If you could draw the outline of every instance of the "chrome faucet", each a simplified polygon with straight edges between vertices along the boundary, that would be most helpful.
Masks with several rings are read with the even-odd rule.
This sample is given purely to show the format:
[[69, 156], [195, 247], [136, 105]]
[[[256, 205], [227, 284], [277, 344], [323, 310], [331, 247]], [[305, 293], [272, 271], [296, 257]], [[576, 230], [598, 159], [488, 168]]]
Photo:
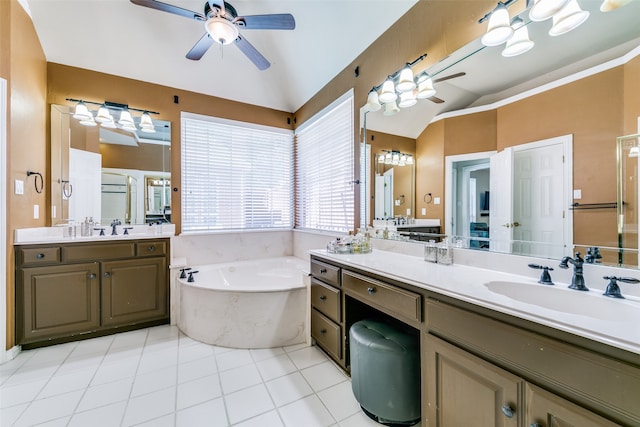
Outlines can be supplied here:
[[113, 236], [117, 235], [117, 231], [116, 227], [121, 224], [120, 220], [116, 219], [114, 220], [113, 220], [111, 224], [112, 230], [111, 235]]
[[583, 269], [584, 259], [580, 257], [580, 252], [575, 252], [575, 259], [568, 256], [563, 257], [560, 262], [559, 267], [565, 269], [569, 268], [567, 263], [571, 263], [574, 267], [574, 270], [570, 286], [568, 288], [581, 291], [587, 291], [589, 290], [585, 285], [583, 273]]

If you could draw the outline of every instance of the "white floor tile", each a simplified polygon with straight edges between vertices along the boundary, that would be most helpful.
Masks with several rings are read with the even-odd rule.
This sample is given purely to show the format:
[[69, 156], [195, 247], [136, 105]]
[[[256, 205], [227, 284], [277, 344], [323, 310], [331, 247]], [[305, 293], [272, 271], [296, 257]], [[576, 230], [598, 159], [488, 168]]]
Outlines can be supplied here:
[[178, 362], [178, 358], [177, 347], [176, 348], [159, 350], [148, 352], [146, 348], [140, 360], [137, 371], [137, 374], [143, 374], [162, 369], [172, 367], [176, 369], [176, 366]]
[[121, 422], [126, 406], [127, 401], [123, 401], [82, 412], [78, 412], [73, 415], [67, 427], [84, 427], [88, 426], [95, 427], [106, 427], [119, 426]]
[[347, 380], [346, 375], [330, 362], [326, 360], [326, 362], [301, 370], [302, 374], [309, 383], [313, 389], [317, 392]]
[[48, 398], [36, 400], [31, 403], [17, 421], [15, 427], [24, 426], [29, 426], [71, 415], [82, 396], [83, 391], [77, 391]]
[[250, 419], [240, 423], [234, 425], [234, 427], [285, 427], [281, 420], [276, 410], [269, 412]]
[[121, 380], [115, 381], [100, 385], [89, 387], [84, 394], [76, 411], [84, 411], [111, 404], [129, 399], [133, 382], [133, 377]]
[[47, 366], [27, 367], [23, 365], [3, 383], [3, 387], [28, 383], [29, 382], [47, 380], [55, 373], [58, 368], [57, 366]]
[[47, 383], [47, 380], [42, 380], [38, 381], [32, 381], [24, 384], [20, 384], [12, 386], [3, 386], [0, 390], [0, 407], [2, 409], [23, 403], [30, 402], [35, 399]]
[[66, 374], [91, 369], [95, 372], [103, 361], [105, 355], [99, 354], [92, 355], [85, 355], [79, 356], [75, 358], [70, 357], [61, 365], [55, 373], [57, 375]]
[[318, 396], [335, 419], [340, 421], [353, 415], [360, 411], [360, 406], [353, 393], [350, 381], [344, 381], [336, 385], [328, 388], [318, 393]]
[[217, 398], [219, 399], [212, 400], [178, 411], [176, 417], [176, 427], [225, 427], [229, 425], [227, 419], [223, 398]]
[[28, 360], [23, 366], [26, 367], [42, 366], [57, 367], [70, 355], [78, 344], [77, 342], [61, 344], [37, 349], [33, 357]]
[[136, 425], [135, 427], [175, 427], [175, 414], [172, 413], [167, 415], [156, 418]]
[[278, 356], [255, 363], [264, 380], [267, 381], [296, 371], [296, 367], [286, 354]]
[[194, 380], [178, 385], [177, 398], [177, 403], [176, 408], [179, 410], [220, 397], [222, 394], [220, 386], [220, 381], [218, 375], [215, 374], [210, 376], [205, 377]]
[[104, 356], [107, 352], [112, 344], [114, 340], [113, 334], [108, 336], [102, 337], [80, 341], [78, 344], [69, 356], [69, 359], [74, 359], [90, 355], [99, 355]]
[[8, 407], [0, 409], [0, 426], [12, 426], [13, 424], [27, 407], [29, 403], [24, 403], [17, 405]]
[[306, 347], [301, 349], [287, 353], [296, 366], [297, 368], [301, 370], [314, 365], [324, 362], [328, 360], [326, 355], [320, 350], [316, 347]]
[[277, 378], [266, 383], [267, 388], [277, 407], [278, 406], [282, 406], [307, 396], [313, 393], [313, 391], [304, 378], [298, 371], [285, 376]]
[[148, 333], [148, 329], [142, 329], [144, 330], [139, 330], [121, 333], [116, 335], [112, 344], [110, 350], [135, 347], [142, 348], [145, 344]]
[[310, 346], [306, 343], [300, 343], [293, 345], [284, 347], [284, 350], [287, 352], [291, 352], [304, 348], [308, 347]]
[[177, 366], [172, 366], [170, 367], [143, 374], [136, 375], [132, 389], [131, 396], [134, 397], [160, 390], [166, 388], [175, 386], [177, 383]]
[[255, 386], [224, 396], [229, 418], [231, 424], [246, 420], [255, 416], [269, 411], [275, 408], [264, 384], [260, 384]]
[[339, 423], [340, 427], [380, 427], [380, 424], [374, 421], [361, 411], [351, 416], [344, 420]]
[[178, 358], [179, 363], [184, 363], [208, 357], [213, 357], [214, 355], [213, 347], [209, 345], [201, 343], [196, 343], [186, 346], [179, 345]]
[[147, 344], [159, 341], [175, 341], [177, 345], [177, 338], [179, 338], [180, 330], [174, 325], [163, 325], [150, 328], [147, 338]]
[[175, 398], [176, 392], [175, 388], [170, 388], [130, 399], [127, 406], [122, 426], [131, 426], [175, 412]]
[[253, 363], [253, 360], [249, 351], [244, 349], [238, 349], [225, 352], [221, 354], [216, 354], [216, 358], [218, 366], [219, 371], [223, 372], [222, 371], [235, 368]]
[[70, 416], [67, 416], [63, 417], [52, 420], [42, 423], [38, 424], [38, 427], [66, 427], [68, 423], [71, 418]]
[[254, 363], [240, 367], [224, 371], [220, 373], [220, 377], [223, 393], [228, 394], [263, 382], [258, 370]]
[[287, 405], [279, 408], [278, 410], [283, 420], [286, 427], [297, 427], [301, 426], [310, 427], [324, 427], [332, 425], [336, 422], [331, 415], [316, 395], [312, 395]]
[[179, 364], [178, 369], [178, 382], [181, 383], [193, 380], [203, 376], [213, 375], [213, 374], [217, 373], [217, 367], [214, 355], [189, 362]]
[[128, 361], [124, 362], [116, 362], [108, 364], [102, 364], [98, 369], [91, 383], [92, 386], [129, 378], [132, 379], [136, 373], [138, 365], [138, 361]]
[[86, 389], [89, 385], [95, 373], [95, 369], [88, 369], [90, 370], [79, 371], [68, 373], [59, 374], [57, 373], [53, 376], [42, 390], [38, 396], [38, 399], [52, 396], [72, 391]]
[[275, 348], [259, 349], [251, 349], [250, 352], [254, 361], [257, 362], [274, 357], [285, 353], [284, 349], [280, 347]]

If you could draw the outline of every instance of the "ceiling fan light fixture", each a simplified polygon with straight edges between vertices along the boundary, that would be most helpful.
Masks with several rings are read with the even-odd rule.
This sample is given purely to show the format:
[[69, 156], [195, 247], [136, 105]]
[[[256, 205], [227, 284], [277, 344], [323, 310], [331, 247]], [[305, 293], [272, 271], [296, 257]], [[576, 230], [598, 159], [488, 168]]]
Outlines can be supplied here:
[[400, 94], [400, 100], [398, 104], [399, 108], [407, 108], [412, 106], [416, 104], [417, 102], [416, 96], [413, 91], [407, 91], [409, 92], [404, 92]]
[[205, 29], [216, 42], [223, 45], [227, 45], [233, 42], [238, 38], [239, 32], [237, 26], [227, 19], [219, 17], [211, 17], [205, 23]]
[[513, 37], [507, 41], [505, 49], [501, 53], [503, 57], [512, 57], [520, 55], [530, 50], [535, 44], [529, 37], [527, 28], [522, 19], [516, 18], [512, 25], [515, 31]]
[[562, 10], [553, 16], [553, 25], [549, 32], [549, 36], [556, 36], [564, 34], [571, 31], [579, 26], [586, 21], [590, 14], [588, 11], [582, 10], [578, 4], [577, 0], [570, 0]]
[[416, 84], [414, 80], [413, 72], [410, 66], [407, 65], [400, 73], [399, 78], [398, 84], [396, 86], [396, 90], [402, 93], [413, 91], [416, 87]]
[[368, 111], [375, 112], [381, 109], [381, 105], [379, 99], [377, 91], [373, 90], [371, 90], [368, 95], [366, 107]]
[[418, 87], [418, 91], [416, 95], [416, 99], [426, 99], [435, 95], [437, 91], [434, 89], [433, 82], [432, 78], [426, 74], [426, 77], [419, 82]]
[[629, 3], [630, 3], [631, 0], [604, 0], [600, 7], [600, 11], [603, 12], [607, 12], [612, 11], [621, 7]]
[[487, 31], [482, 37], [481, 40], [482, 44], [486, 46], [497, 46], [509, 40], [513, 35], [514, 31], [510, 24], [509, 14], [506, 7], [503, 3], [499, 3], [490, 15]]
[[569, 0], [535, 0], [534, 4], [531, 8], [529, 12], [529, 18], [533, 21], [543, 21], [550, 18], [566, 6]]
[[379, 102], [386, 104], [389, 103], [394, 103], [394, 106], [397, 98], [397, 95], [395, 91], [395, 87], [393, 82], [389, 77], [383, 84], [381, 92], [379, 96]]

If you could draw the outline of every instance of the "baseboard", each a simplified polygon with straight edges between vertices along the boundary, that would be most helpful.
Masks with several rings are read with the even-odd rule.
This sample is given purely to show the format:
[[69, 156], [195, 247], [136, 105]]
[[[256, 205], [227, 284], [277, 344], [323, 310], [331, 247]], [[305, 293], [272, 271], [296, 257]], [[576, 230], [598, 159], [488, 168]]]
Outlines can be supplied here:
[[5, 363], [12, 360], [16, 358], [21, 351], [21, 346], [15, 346], [10, 349], [5, 351], [4, 353], [0, 353], [0, 364]]

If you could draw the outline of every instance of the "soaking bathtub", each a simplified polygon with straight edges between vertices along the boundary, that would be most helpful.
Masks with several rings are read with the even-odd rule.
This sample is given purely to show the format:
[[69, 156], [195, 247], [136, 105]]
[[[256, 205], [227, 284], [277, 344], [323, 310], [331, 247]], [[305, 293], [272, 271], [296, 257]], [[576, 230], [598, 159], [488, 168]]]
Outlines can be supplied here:
[[188, 336], [196, 340], [213, 345], [236, 348], [268, 348], [298, 344], [306, 341], [307, 291], [304, 280], [305, 273], [308, 269], [308, 262], [296, 257], [280, 257], [227, 263], [192, 266], [192, 271], [196, 271], [193, 282], [189, 282], [185, 279], [178, 279], [180, 298], [180, 307], [177, 326]]

